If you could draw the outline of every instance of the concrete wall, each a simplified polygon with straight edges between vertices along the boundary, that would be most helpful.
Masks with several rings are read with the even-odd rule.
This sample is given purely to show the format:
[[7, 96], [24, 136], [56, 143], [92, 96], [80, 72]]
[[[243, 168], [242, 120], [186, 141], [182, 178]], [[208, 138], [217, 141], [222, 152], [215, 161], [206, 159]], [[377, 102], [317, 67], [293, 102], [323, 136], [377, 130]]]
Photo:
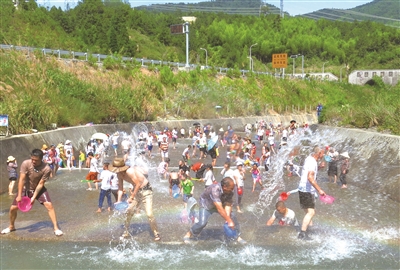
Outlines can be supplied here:
[[[400, 169], [399, 165], [400, 153], [400, 137], [353, 129], [336, 128], [324, 126], [317, 126], [318, 130], [326, 130], [329, 137], [334, 138], [336, 144], [351, 147], [349, 151], [354, 170], [348, 175], [352, 185], [356, 185], [364, 189], [388, 195], [392, 199], [400, 201], [399, 186]], [[7, 156], [12, 155], [16, 157], [19, 163], [30, 157], [31, 150], [35, 148], [41, 148], [42, 144], [57, 144], [66, 140], [71, 140], [75, 149], [84, 149], [92, 134], [97, 132], [110, 133], [117, 131], [124, 131], [130, 134], [136, 123], [129, 123], [125, 124], [84, 126], [65, 128], [34, 134], [8, 137], [0, 139], [0, 159], [3, 164], [0, 168], [0, 194], [8, 191], [8, 176], [5, 165]], [[300, 123], [317, 124], [317, 117], [313, 114], [304, 115], [274, 116], [239, 118], [229, 118], [198, 120], [173, 120], [144, 123], [149, 126], [154, 126], [156, 130], [161, 130], [167, 126], [171, 129], [175, 127], [179, 129], [183, 127], [187, 130], [196, 122], [203, 124], [210, 123], [217, 129], [231, 125], [235, 130], [242, 131], [245, 124], [255, 122], [262, 119], [275, 124], [282, 122], [285, 126], [293, 119]], [[361, 172], [356, 175], [355, 171]]]
[[[108, 133], [112, 133], [116, 131], [123, 131], [131, 134], [132, 130], [136, 123], [127, 123], [125, 124], [99, 125], [89, 126], [81, 126], [65, 128], [60, 128], [56, 130], [49, 131], [26, 135], [20, 135], [8, 137], [0, 137], [0, 160], [3, 166], [0, 166], [0, 194], [4, 192], [8, 192], [8, 174], [6, 170], [6, 160], [9, 155], [16, 157], [19, 165], [24, 160], [30, 158], [30, 152], [35, 148], [41, 149], [43, 144], [51, 145], [52, 144], [64, 143], [67, 139], [72, 141], [75, 151], [76, 159], [80, 149], [84, 150], [87, 143], [93, 134], [97, 132]], [[187, 120], [176, 120], [149, 122], [144, 123], [148, 126], [154, 126], [156, 130], [163, 130], [166, 126], [171, 129], [175, 127], [179, 128], [184, 127], [187, 131], [196, 121], [202, 124], [211, 123], [217, 129], [223, 127], [225, 131], [229, 124], [236, 130], [243, 131], [245, 123], [254, 123], [258, 120], [265, 119], [267, 123], [271, 122], [275, 124], [281, 122], [286, 125], [289, 124], [290, 120], [294, 119], [299, 123], [307, 122], [309, 124], [313, 124], [317, 122], [316, 115], [309, 115], [269, 116], [263, 117], [231, 118]]]

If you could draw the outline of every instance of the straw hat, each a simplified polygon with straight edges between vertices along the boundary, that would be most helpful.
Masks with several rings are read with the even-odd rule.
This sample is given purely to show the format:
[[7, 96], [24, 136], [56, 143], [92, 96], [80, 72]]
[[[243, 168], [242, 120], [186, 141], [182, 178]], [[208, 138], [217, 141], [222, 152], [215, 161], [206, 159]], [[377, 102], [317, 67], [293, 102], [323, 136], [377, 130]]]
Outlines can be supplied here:
[[11, 156], [10, 156], [7, 158], [7, 162], [11, 162], [15, 161], [15, 157]]
[[43, 143], [42, 148], [41, 150], [45, 150], [49, 148], [48, 147], [45, 143], [44, 145]]
[[344, 152], [340, 154], [342, 156], [346, 158], [350, 159], [348, 152]]
[[123, 159], [124, 158], [115, 158], [112, 164], [112, 165], [109, 166], [109, 170], [115, 173], [117, 173], [125, 171], [130, 167], [126, 165]]

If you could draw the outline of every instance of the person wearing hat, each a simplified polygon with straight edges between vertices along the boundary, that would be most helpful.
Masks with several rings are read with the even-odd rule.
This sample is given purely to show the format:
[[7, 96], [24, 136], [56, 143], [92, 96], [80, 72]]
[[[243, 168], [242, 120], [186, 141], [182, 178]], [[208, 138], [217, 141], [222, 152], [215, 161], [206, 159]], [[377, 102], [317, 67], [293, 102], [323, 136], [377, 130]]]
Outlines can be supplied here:
[[25, 160], [21, 165], [18, 187], [18, 192], [10, 208], [9, 214], [10, 220], [10, 224], [7, 228], [2, 230], [0, 234], [8, 234], [13, 231], [15, 231], [15, 221], [17, 217], [18, 206], [18, 202], [21, 202], [23, 196], [29, 196], [32, 206], [37, 199], [40, 204], [44, 205], [48, 211], [48, 213], [54, 228], [54, 233], [57, 237], [63, 235], [63, 233], [59, 228], [57, 223], [56, 214], [48, 192], [45, 186], [45, 183], [49, 178], [51, 171], [50, 167], [45, 163], [43, 161], [43, 151], [40, 149], [33, 149], [30, 159]]
[[139, 208], [143, 203], [147, 215], [151, 230], [154, 236], [154, 241], [159, 241], [161, 238], [157, 226], [156, 220], [153, 214], [153, 209], [152, 205], [153, 199], [153, 194], [152, 187], [147, 178], [148, 177], [147, 172], [143, 167], [136, 166], [132, 167], [127, 166], [123, 158], [115, 158], [111, 166], [109, 167], [111, 171], [117, 174], [118, 180], [118, 203], [122, 202], [123, 190], [123, 181], [125, 181], [134, 187], [127, 201], [129, 205], [126, 212], [125, 231], [122, 236], [124, 238], [129, 237], [130, 233], [129, 232], [130, 222], [137, 208]]
[[339, 155], [342, 157], [343, 157], [340, 168], [341, 172], [341, 173], [339, 178], [342, 184], [342, 188], [347, 188], [347, 185], [346, 176], [350, 167], [349, 159], [350, 159], [348, 152], [344, 152]]
[[317, 183], [318, 161], [323, 158], [325, 153], [325, 149], [315, 146], [313, 150], [312, 154], [305, 159], [302, 172], [301, 177], [299, 184], [298, 189], [300, 204], [301, 208], [305, 211], [306, 214], [303, 219], [300, 232], [298, 236], [299, 239], [307, 240], [311, 240], [307, 233], [308, 226], [311, 224], [313, 216], [315, 215], [315, 193], [318, 192], [322, 197], [326, 193], [321, 189]]
[[16, 159], [12, 156], [9, 156], [7, 159], [7, 169], [9, 176], [9, 182], [10, 180], [9, 187], [9, 195], [15, 195], [13, 192], [14, 186], [17, 179], [17, 167], [18, 167]]
[[[235, 215], [232, 210], [234, 190], [235, 185], [233, 180], [229, 177], [225, 177], [220, 183], [213, 184], [206, 188], [200, 196], [199, 205], [199, 215], [198, 222], [194, 224], [186, 234], [183, 239], [184, 243], [188, 244], [192, 242], [193, 238], [194, 237], [198, 236], [207, 224], [209, 219], [213, 213], [219, 213], [220, 215], [231, 229], [237, 229], [237, 231], [240, 231], [239, 225], [236, 219]], [[243, 244], [247, 243], [241, 237], [236, 236], [235, 240], [239, 243]], [[240, 236], [240, 232], [236, 234]]]

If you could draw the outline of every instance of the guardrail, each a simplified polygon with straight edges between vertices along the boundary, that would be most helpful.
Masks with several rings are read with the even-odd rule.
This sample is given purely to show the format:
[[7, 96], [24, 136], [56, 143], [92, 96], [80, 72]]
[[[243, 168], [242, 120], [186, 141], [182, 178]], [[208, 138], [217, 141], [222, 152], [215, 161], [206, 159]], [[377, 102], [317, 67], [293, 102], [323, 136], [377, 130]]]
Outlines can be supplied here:
[[[0, 49], [4, 50], [8, 50], [27, 51], [28, 53], [36, 51], [40, 51], [44, 55], [56, 55], [60, 59], [73, 59], [78, 60], [77, 57], [85, 59], [81, 61], [88, 61], [88, 57], [91, 56], [96, 58], [98, 63], [102, 62], [108, 57], [112, 57], [112, 55], [107, 55], [94, 53], [84, 52], [78, 52], [66, 50], [56, 49], [40, 48], [24, 46], [18, 46], [12, 45], [0, 44]], [[141, 63], [141, 66], [145, 67], [152, 66], [167, 66], [181, 68], [187, 68], [185, 63], [174, 62], [168, 61], [139, 58], [127, 57], [123, 56], [122, 61], [135, 63]], [[230, 70], [234, 69], [223, 67], [217, 67], [203, 66], [195, 64], [190, 64], [188, 69], [195, 69], [200, 66], [203, 69], [209, 69], [213, 68], [217, 70], [220, 74], [226, 74]], [[281, 77], [271, 73], [266, 72], [253, 71], [254, 74], [261, 75], [269, 75]], [[251, 71], [242, 69], [241, 68], [240, 72], [242, 76], [244, 76]]]

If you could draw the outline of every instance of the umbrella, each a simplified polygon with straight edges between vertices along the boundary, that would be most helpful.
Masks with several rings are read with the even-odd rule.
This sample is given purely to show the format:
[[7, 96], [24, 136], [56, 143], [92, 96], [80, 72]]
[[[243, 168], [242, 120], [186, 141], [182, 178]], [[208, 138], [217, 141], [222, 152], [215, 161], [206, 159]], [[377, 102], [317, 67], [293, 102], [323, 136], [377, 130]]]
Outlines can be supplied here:
[[207, 146], [208, 144], [207, 151], [208, 151], [214, 147], [218, 140], [218, 136], [217, 135], [213, 137], [208, 141]]
[[101, 140], [105, 141], [108, 140], [108, 136], [106, 134], [102, 133], [96, 133], [94, 134], [93, 134], [91, 138], [92, 140], [95, 139]]

